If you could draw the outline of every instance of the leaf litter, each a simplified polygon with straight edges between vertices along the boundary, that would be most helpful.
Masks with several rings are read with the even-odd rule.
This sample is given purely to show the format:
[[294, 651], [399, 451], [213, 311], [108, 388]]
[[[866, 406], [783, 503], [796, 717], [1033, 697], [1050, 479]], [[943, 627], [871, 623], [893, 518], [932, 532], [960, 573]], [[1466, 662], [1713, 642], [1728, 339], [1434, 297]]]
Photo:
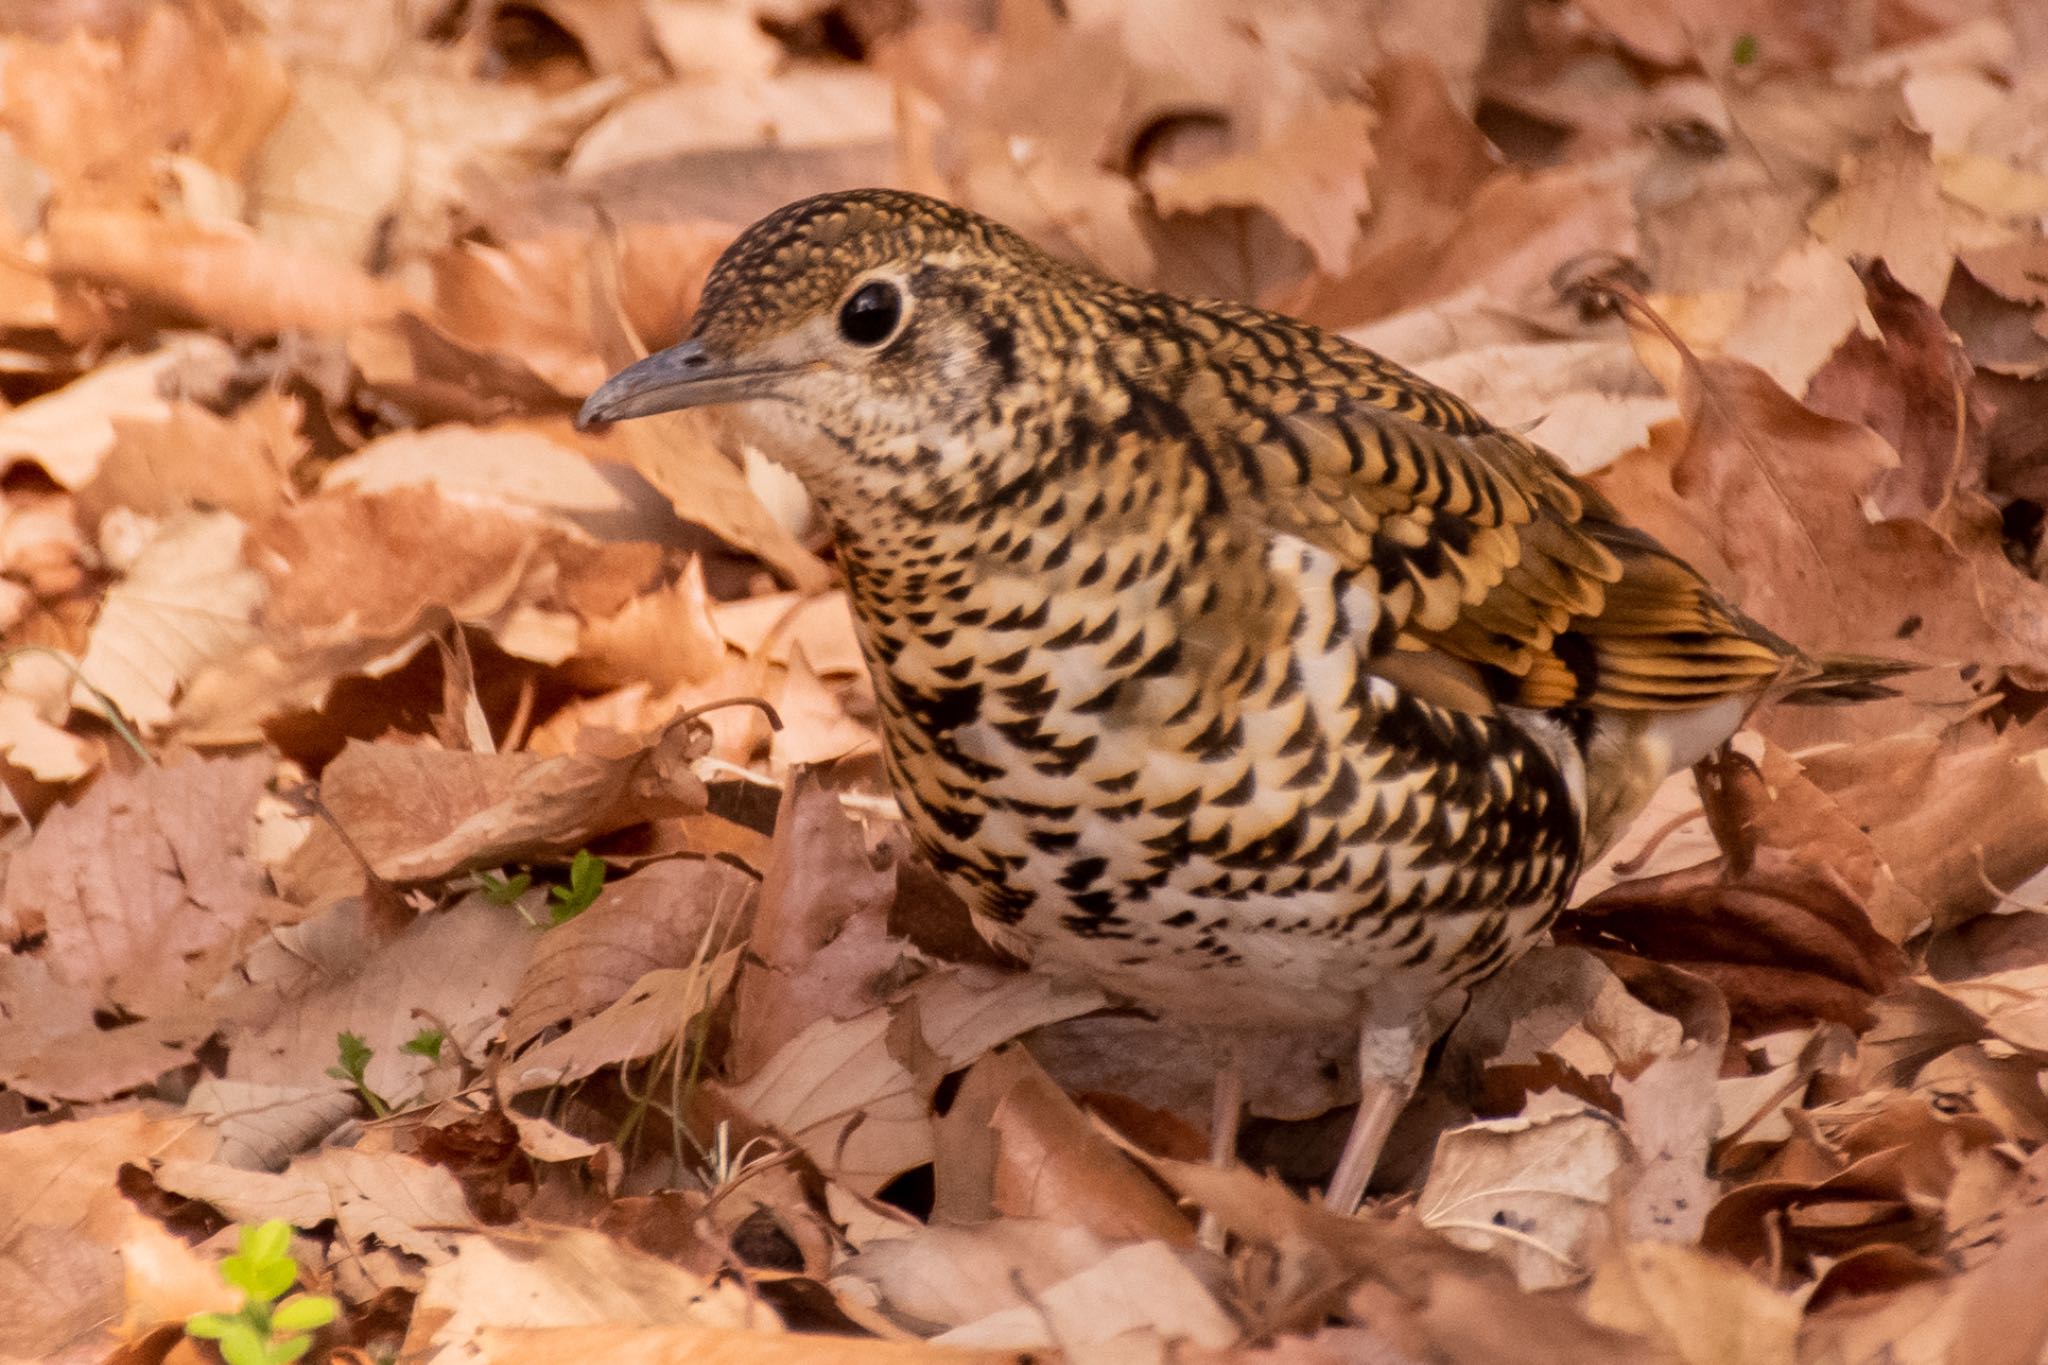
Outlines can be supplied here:
[[[0, 1354], [25, 1360], [200, 1360], [183, 1320], [238, 1307], [215, 1271], [243, 1224], [286, 1219], [303, 1288], [340, 1302], [313, 1349], [331, 1359], [1124, 1360], [2035, 1361], [2048, 1341], [2048, 734], [2048, 286], [2047, 31], [2025, 1], [1794, 6], [1354, 0], [1338, 4], [642, 0], [457, 6], [121, 2], [38, 6], [0, 28], [0, 1167]], [[1706, 777], [1668, 782], [1543, 946], [1480, 988], [1395, 1133], [1369, 1213], [1337, 1220], [1304, 1197], [1329, 1167], [1355, 1092], [1343, 1039], [1288, 1039], [1256, 1058], [1238, 1167], [1203, 1164], [1211, 1055], [1185, 1032], [1027, 973], [983, 943], [895, 825], [845, 597], [807, 503], [761, 459], [689, 416], [581, 436], [567, 419], [598, 378], [682, 332], [715, 254], [746, 221], [800, 194], [878, 180], [949, 195], [1136, 283], [1280, 306], [1384, 349], [1554, 448], [1746, 608], [1803, 645], [1916, 660], [1902, 698], [1859, 709], [1770, 712]], [[1201, 1211], [1228, 1234], [1223, 1255], [1196, 1240]]]

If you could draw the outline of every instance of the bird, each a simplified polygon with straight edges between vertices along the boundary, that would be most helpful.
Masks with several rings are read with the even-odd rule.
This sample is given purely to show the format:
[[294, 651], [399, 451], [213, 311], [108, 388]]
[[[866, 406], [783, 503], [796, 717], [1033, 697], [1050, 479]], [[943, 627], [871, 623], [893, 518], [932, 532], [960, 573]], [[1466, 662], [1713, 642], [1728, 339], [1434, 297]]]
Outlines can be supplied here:
[[985, 937], [1028, 961], [1218, 1040], [1212, 1156], [1225, 1164], [1236, 1147], [1246, 1038], [1338, 1030], [1357, 1048], [1361, 1103], [1323, 1198], [1352, 1214], [1431, 1045], [1473, 986], [1537, 943], [1585, 864], [1609, 844], [1665, 778], [1716, 750], [1766, 698], [1844, 702], [1884, 693], [1885, 661], [1811, 658], [1746, 615], [1548, 452], [1388, 358], [1300, 321], [1244, 304], [1151, 292], [1046, 253], [1006, 226], [932, 196], [870, 188], [785, 205], [742, 231], [712, 267], [686, 339], [611, 376], [580, 409], [584, 428], [685, 408], [716, 407], [732, 436], [792, 470], [828, 522], [875, 690], [886, 773], [917, 846], [962, 894]]

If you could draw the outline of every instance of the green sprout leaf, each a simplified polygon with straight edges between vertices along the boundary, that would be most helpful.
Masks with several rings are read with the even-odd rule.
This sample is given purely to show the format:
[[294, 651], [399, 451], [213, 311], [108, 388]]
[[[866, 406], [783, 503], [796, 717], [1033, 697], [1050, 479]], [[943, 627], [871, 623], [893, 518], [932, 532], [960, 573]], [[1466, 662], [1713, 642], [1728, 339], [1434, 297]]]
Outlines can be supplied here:
[[1744, 32], [1735, 39], [1731, 55], [1733, 63], [1739, 67], [1745, 67], [1755, 64], [1760, 54], [1760, 42], [1755, 34]]
[[430, 1027], [421, 1030], [401, 1046], [401, 1051], [424, 1057], [432, 1061], [438, 1061], [446, 1039], [445, 1030]]
[[296, 1295], [278, 1305], [271, 1315], [271, 1327], [278, 1332], [303, 1332], [312, 1330], [332, 1322], [338, 1314], [338, 1305], [335, 1299], [324, 1295]]
[[494, 905], [509, 907], [517, 902], [532, 885], [532, 877], [530, 873], [523, 872], [509, 877], [500, 877], [487, 873], [478, 873], [480, 886], [486, 899]]
[[226, 1330], [219, 1340], [221, 1353], [229, 1365], [270, 1365], [269, 1345], [263, 1333], [247, 1319], [238, 1318], [229, 1322]]
[[375, 1054], [362, 1037], [347, 1030], [336, 1036], [340, 1062], [338, 1066], [327, 1068], [326, 1075], [351, 1084], [378, 1118], [388, 1117], [392, 1111], [388, 1103], [367, 1085], [364, 1075], [368, 1064]]
[[[186, 1334], [196, 1339], [217, 1341], [222, 1358], [230, 1365], [283, 1365], [304, 1355], [313, 1343], [310, 1332], [335, 1320], [340, 1308], [335, 1298], [303, 1293], [277, 1303], [301, 1273], [291, 1251], [292, 1228], [285, 1220], [275, 1219], [240, 1230], [237, 1253], [224, 1259], [218, 1269], [223, 1281], [243, 1290], [244, 1302], [237, 1314], [201, 1313], [186, 1320]], [[342, 1064], [360, 1069], [370, 1053], [356, 1038], [356, 1055], [344, 1043]]]
[[326, 1074], [331, 1077], [358, 1085], [362, 1083], [366, 1068], [374, 1053], [361, 1036], [345, 1030], [336, 1036], [340, 1062], [338, 1066], [328, 1068]]
[[187, 1335], [201, 1339], [218, 1340], [223, 1338], [240, 1319], [221, 1314], [208, 1312], [197, 1314], [188, 1319], [185, 1329]]
[[579, 915], [593, 903], [601, 892], [606, 872], [604, 861], [586, 850], [577, 851], [571, 863], [569, 885], [550, 889], [552, 923], [559, 925]]

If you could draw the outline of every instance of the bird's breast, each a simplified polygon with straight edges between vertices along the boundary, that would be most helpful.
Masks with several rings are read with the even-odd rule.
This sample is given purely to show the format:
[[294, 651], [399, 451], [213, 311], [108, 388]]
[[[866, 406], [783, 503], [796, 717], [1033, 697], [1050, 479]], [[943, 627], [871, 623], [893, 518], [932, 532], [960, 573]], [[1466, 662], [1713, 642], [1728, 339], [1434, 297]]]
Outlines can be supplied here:
[[855, 575], [855, 599], [876, 680], [891, 776], [919, 842], [966, 893], [994, 938], [1142, 1002], [1180, 1013], [1220, 1010], [1344, 1017], [1367, 986], [1405, 978], [1423, 995], [1462, 972], [1498, 965], [1554, 906], [1576, 863], [1579, 814], [1545, 753], [1509, 724], [1432, 707], [1363, 669], [1357, 614], [1325, 569], [1293, 547], [1199, 542], [1199, 522], [1123, 537], [1019, 528], [1014, 518], [1005, 531], [930, 562]]

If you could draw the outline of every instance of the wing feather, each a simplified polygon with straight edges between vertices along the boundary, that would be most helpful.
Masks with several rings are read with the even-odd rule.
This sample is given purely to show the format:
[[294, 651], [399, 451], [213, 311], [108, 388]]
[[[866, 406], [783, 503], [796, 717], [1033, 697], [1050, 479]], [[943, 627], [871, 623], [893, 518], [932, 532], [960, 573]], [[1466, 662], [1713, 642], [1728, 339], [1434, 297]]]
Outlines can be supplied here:
[[[1286, 369], [1236, 368], [1222, 396], [1239, 406], [1246, 419], [1229, 425], [1254, 446], [1238, 464], [1263, 476], [1242, 505], [1272, 531], [1296, 535], [1324, 549], [1380, 600], [1380, 620], [1368, 652], [1414, 679], [1446, 679], [1442, 691], [1470, 706], [1476, 677], [1494, 703], [1549, 709], [1575, 705], [1634, 712], [1685, 709], [1764, 689], [1804, 663], [1798, 651], [1745, 616], [1654, 539], [1621, 521], [1617, 510], [1540, 446], [1488, 424], [1462, 401], [1370, 351], [1273, 315], [1222, 305], [1226, 331], [1278, 329], [1256, 352], [1290, 357]], [[1397, 661], [1433, 652], [1451, 665], [1435, 668]]]

